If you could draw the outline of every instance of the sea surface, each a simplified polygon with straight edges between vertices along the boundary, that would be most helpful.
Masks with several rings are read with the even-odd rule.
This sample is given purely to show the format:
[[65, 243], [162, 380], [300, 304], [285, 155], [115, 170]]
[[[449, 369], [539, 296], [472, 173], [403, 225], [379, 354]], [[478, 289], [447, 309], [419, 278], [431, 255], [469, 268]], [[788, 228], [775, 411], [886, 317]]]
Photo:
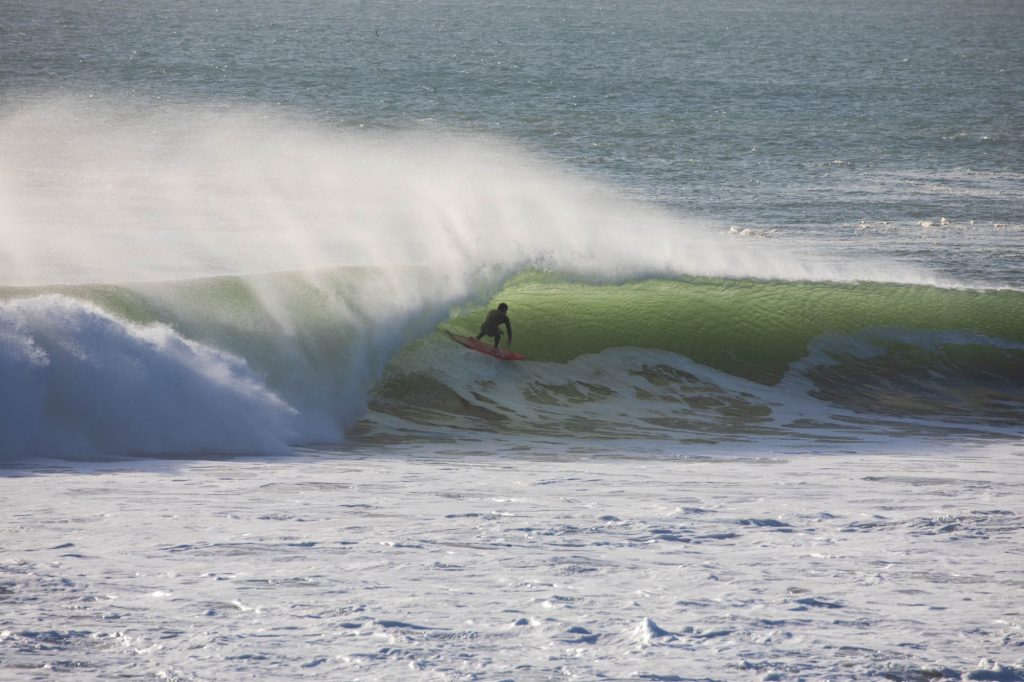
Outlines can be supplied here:
[[[7, 513], [0, 537], [0, 674], [39, 680], [70, 671], [93, 677], [408, 679], [1024, 679], [1024, 620], [1019, 605], [1024, 527], [1024, 5], [1014, 0], [634, 2], [166, 2], [5, 0], [0, 7], [0, 488]], [[474, 334], [488, 309], [506, 301], [522, 362], [500, 362], [452, 343], [445, 332]]]

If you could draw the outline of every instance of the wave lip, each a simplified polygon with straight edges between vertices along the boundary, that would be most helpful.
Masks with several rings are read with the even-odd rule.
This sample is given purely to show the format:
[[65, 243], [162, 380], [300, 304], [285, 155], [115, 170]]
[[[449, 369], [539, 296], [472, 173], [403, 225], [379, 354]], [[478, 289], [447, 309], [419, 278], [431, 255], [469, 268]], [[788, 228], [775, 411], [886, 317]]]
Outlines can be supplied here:
[[54, 294], [0, 303], [0, 373], [5, 378], [0, 387], [0, 457], [6, 460], [32, 456], [81, 457], [120, 455], [237, 452], [269, 453], [286, 451], [296, 411], [270, 390], [240, 357], [184, 338], [163, 323], [143, 326], [121, 320], [90, 303]]

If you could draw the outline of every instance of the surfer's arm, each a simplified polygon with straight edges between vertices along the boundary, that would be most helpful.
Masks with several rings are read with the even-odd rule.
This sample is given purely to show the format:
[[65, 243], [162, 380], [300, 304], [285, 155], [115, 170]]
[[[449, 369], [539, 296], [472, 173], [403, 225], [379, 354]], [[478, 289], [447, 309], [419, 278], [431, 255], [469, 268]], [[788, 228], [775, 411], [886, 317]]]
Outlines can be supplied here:
[[510, 319], [506, 317], [505, 321], [505, 325], [508, 333], [507, 343], [510, 344], [512, 340], [512, 332]]

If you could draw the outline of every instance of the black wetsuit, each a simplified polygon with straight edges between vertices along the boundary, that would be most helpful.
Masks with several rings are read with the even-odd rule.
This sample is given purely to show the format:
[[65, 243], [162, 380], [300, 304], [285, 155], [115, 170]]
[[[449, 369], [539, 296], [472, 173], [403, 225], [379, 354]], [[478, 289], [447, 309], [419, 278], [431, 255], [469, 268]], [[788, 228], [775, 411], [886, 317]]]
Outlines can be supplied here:
[[504, 324], [508, 332], [508, 338], [510, 342], [512, 338], [511, 323], [507, 314], [499, 309], [494, 309], [489, 312], [485, 320], [481, 326], [480, 332], [476, 338], [479, 339], [483, 336], [487, 336], [494, 337], [494, 347], [497, 348], [501, 337], [500, 325]]

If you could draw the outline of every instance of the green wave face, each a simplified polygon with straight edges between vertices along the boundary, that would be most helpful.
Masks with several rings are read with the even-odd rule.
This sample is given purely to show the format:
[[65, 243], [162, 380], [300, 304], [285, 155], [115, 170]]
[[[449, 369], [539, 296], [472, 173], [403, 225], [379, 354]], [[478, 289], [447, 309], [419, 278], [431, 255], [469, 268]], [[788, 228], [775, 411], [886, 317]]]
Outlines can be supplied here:
[[[1008, 290], [958, 290], [916, 285], [740, 280], [697, 278], [590, 285], [532, 272], [511, 282], [491, 301], [509, 303], [516, 349], [531, 361], [505, 364], [463, 349], [438, 332], [406, 348], [393, 359], [370, 400], [371, 412], [361, 427], [375, 436], [394, 434], [392, 417], [428, 430], [451, 426], [461, 432], [504, 432], [587, 438], [668, 439], [686, 445], [739, 445], [772, 438], [785, 448], [819, 447], [839, 443], [880, 443], [892, 438], [933, 440], [1019, 438], [1024, 416], [1024, 293]], [[475, 333], [488, 308], [459, 311], [445, 326]]]
[[[495, 300], [509, 303], [514, 335], [514, 348], [534, 360], [562, 362], [610, 348], [625, 347], [666, 350], [731, 374], [769, 385], [780, 380], [790, 364], [805, 356], [812, 340], [828, 332], [848, 335], [876, 327], [938, 332], [966, 332], [1019, 343], [1024, 342], [1024, 293], [1010, 290], [963, 290], [904, 284], [771, 281], [694, 278], [674, 280], [650, 280], [610, 285], [565, 282], [547, 275], [529, 274], [510, 282]], [[451, 323], [467, 331], [476, 329], [487, 309], [476, 309], [459, 314]]]

